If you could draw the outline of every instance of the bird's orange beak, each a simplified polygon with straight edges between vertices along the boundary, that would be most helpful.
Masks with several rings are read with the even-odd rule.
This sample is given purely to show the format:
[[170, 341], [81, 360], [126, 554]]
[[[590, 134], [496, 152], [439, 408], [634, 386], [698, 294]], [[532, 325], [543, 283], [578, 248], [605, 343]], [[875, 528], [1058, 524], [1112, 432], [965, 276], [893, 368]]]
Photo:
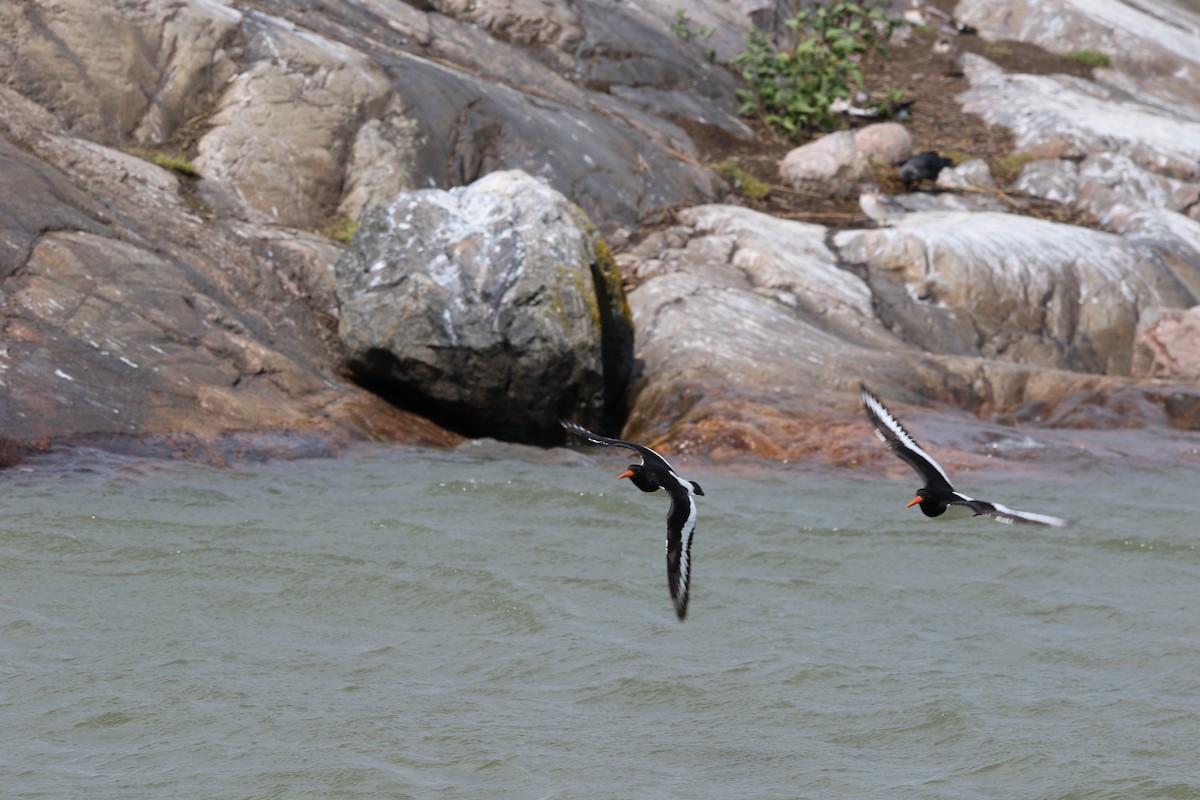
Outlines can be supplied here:
[[919, 504], [923, 498], [917, 497], [910, 502], [904, 508], [910, 508], [915, 505]]
[[633, 476], [634, 474], [632, 470], [629, 470], [624, 473], [618, 476], [619, 479], [629, 478]]

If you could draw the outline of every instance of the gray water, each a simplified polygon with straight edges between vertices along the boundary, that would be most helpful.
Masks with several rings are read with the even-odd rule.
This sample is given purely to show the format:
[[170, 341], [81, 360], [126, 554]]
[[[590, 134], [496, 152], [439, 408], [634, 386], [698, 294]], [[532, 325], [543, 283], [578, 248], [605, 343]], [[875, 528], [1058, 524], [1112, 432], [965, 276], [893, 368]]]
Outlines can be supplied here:
[[334, 459], [227, 469], [71, 453], [4, 473], [0, 541], [0, 795], [24, 798], [639, 798], [955, 798], [1198, 798], [1200, 792], [1200, 475], [1195, 434], [1189, 443], [1146, 464], [1115, 458], [973, 471], [959, 488], [1019, 508], [1074, 517], [1070, 529], [1011, 527], [985, 520], [933, 521], [904, 506], [917, 486], [912, 475], [874, 476], [783, 467], [741, 473], [686, 463], [680, 470], [703, 485], [689, 620], [677, 623], [668, 598], [662, 544], [666, 497], [642, 494], [616, 476], [630, 459], [617, 450], [539, 451], [490, 445], [446, 453], [409, 449], [369, 450]]

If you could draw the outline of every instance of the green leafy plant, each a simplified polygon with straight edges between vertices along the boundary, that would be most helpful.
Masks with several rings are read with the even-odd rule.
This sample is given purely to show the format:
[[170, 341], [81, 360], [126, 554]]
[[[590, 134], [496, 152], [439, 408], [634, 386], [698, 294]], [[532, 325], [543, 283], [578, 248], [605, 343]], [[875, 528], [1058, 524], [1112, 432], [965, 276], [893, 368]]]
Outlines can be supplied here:
[[878, 117], [882, 119], [889, 119], [897, 115], [906, 104], [906, 92], [902, 89], [897, 88], [889, 91], [884, 99], [875, 104], [875, 107]]
[[[675, 34], [684, 42], [699, 41], [708, 41], [715, 33], [715, 28], [694, 28], [685, 10], [678, 9], [672, 27]], [[710, 48], [705, 51], [706, 58], [710, 61], [714, 61], [716, 57], [716, 49]]]
[[852, 97], [855, 89], [863, 90], [863, 78], [859, 62], [871, 50], [887, 56], [884, 43], [899, 23], [871, 7], [849, 2], [837, 2], [803, 9], [796, 17], [786, 20], [785, 25], [798, 33], [801, 38], [793, 50], [779, 50], [764, 31], [754, 29], [748, 36], [746, 51], [733, 59], [749, 88], [739, 90], [740, 114], [755, 117], [797, 139], [810, 128], [832, 128], [838, 122], [830, 107], [835, 99]]
[[677, 37], [684, 41], [691, 41], [694, 39], [707, 40], [713, 36], [715, 32], [715, 28], [693, 28], [692, 23], [685, 10], [679, 8], [676, 13], [672, 28]]
[[1090, 68], [1107, 67], [1111, 66], [1111, 58], [1105, 53], [1092, 50], [1081, 49], [1068, 52], [1063, 57], [1068, 60]]

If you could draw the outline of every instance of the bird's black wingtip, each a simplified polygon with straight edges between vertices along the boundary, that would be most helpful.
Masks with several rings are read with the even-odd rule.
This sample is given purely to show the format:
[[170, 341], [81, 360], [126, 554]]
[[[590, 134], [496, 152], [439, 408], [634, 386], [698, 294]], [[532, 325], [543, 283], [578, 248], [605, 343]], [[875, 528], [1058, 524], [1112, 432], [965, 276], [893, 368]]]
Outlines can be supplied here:
[[[593, 434], [588, 430], [579, 424], [569, 420], [559, 419], [559, 424], [567, 433], [579, 437], [588, 441], [592, 441]], [[571, 441], [570, 436], [566, 436], [567, 444]]]

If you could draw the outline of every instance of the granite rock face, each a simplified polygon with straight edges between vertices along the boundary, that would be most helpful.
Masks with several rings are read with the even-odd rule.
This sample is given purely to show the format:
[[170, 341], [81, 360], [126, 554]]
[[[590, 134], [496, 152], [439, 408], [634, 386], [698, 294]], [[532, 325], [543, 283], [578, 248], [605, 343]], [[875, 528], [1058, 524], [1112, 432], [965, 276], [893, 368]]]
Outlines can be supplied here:
[[1155, 306], [1188, 307], [1197, 301], [1153, 250], [1134, 246], [1111, 234], [1019, 216], [981, 212], [912, 214], [887, 229], [841, 232], [834, 239], [844, 260], [865, 266], [876, 299], [878, 316], [910, 343], [932, 352], [976, 355], [1043, 367], [1104, 374], [1128, 374], [1138, 316], [1143, 309]]
[[1144, 315], [1139, 325], [1133, 353], [1132, 372], [1134, 376], [1192, 383], [1200, 383], [1200, 305], [1186, 310], [1173, 310], [1153, 309]]
[[623, 415], [623, 391], [632, 363], [633, 329], [619, 278], [607, 249], [581, 211], [544, 183], [518, 171], [492, 173], [472, 185], [447, 191], [428, 189], [405, 194], [369, 213], [355, 243], [336, 264], [341, 334], [351, 366], [361, 381], [398, 402], [466, 434], [520, 441], [553, 441], [561, 438], [558, 419], [573, 418], [594, 429], [614, 431]]
[[[714, 174], [674, 155], [695, 153], [689, 138], [667, 118], [697, 116], [745, 137], [751, 132], [736, 116], [733, 76], [672, 33], [666, 5], [620, 11], [605, 3], [553, 4], [538, 2], [406, 4], [397, 0], [352, 4], [233, 2], [178, 3], [154, 0], [136, 6], [68, 0], [0, 8], [0, 43], [10, 55], [4, 83], [54, 112], [67, 131], [107, 145], [155, 146], [198, 117], [204, 118], [196, 162], [203, 177], [199, 191], [208, 203], [247, 219], [308, 228], [343, 204], [343, 187], [355, 187], [358, 197], [339, 209], [350, 216], [407, 188], [464, 185], [491, 171], [514, 168], [541, 175], [605, 223], [630, 224], [661, 207], [709, 199], [721, 184]], [[750, 17], [711, 1], [712, 12], [695, 16], [723, 20], [723, 37], [742, 37]]]
[[[952, 171], [965, 189], [882, 201], [878, 225], [837, 232], [722, 206], [726, 184], [702, 162], [689, 133], [699, 123], [738, 139], [753, 135], [736, 113], [738, 81], [728, 68], [752, 24], [778, 29], [793, 6], [783, 0], [691, 0], [685, 22], [711, 38], [682, 37], [674, 0], [363, 0], [353, 3], [263, 0], [34, 0], [0, 5], [0, 228], [2, 457], [68, 442], [223, 460], [234, 455], [326, 453], [357, 439], [454, 443], [458, 430], [543, 442], [560, 414], [612, 431], [629, 404], [627, 434], [800, 459], [828, 437], [832, 412], [855, 415], [855, 386], [861, 377], [898, 402], [936, 402], [1048, 424], [1098, 424], [1127, 408], [1135, 419], [1192, 425], [1191, 314], [1200, 293], [1200, 52], [1194, 14], [1180, 3], [1158, 2], [1154, 15], [1120, 2], [959, 3], [955, 13], [987, 38], [1021, 38], [1054, 49], [1096, 48], [1114, 59], [1090, 79], [1007, 74], [985, 59], [964, 55], [965, 110], [1010, 129], [1028, 163], [1017, 187], [1100, 219], [1105, 233], [1029, 219], [996, 197], [981, 163]], [[859, 146], [848, 131], [833, 135], [833, 170], [791, 175], [807, 190], [857, 196], [864, 180], [863, 149], [893, 161], [909, 146], [898, 136]], [[597, 234], [617, 233], [636, 337], [634, 358], [617, 275]], [[424, 262], [391, 213], [420, 207], [425, 245], [448, 248]], [[196, 175], [153, 165], [157, 149], [192, 155]], [[362, 220], [353, 251], [320, 232]], [[405, 260], [414, 268], [387, 289], [367, 285]], [[379, 271], [358, 252], [369, 244], [387, 257]]]
[[[1106, 233], [997, 212], [903, 212], [887, 227], [829, 234], [823, 227], [781, 220], [732, 206], [705, 206], [679, 212], [680, 224], [649, 237], [618, 259], [636, 286], [630, 293], [644, 377], [635, 384], [628, 433], [651, 438], [669, 433], [678, 441], [720, 459], [748, 451], [771, 459], [840, 458], [825, 429], [843, 418], [827, 414], [864, 379], [890, 396], [909, 401], [935, 396], [983, 413], [1014, 412], [1031, 404], [1062, 401], [1079, 393], [1101, 398], [1132, 385], [1135, 355], [1156, 344], [1154, 354], [1137, 355], [1138, 375], [1168, 377], [1163, 366], [1167, 346], [1191, 363], [1177, 335], [1165, 346], [1151, 331], [1138, 335], [1139, 319], [1166, 306], [1177, 311], [1195, 304], [1197, 299], [1157, 251]], [[1166, 330], [1176, 317], [1168, 316], [1155, 330]], [[1169, 378], [1186, 380], [1186, 371], [1175, 369]]]
[[[671, 207], [711, 199], [723, 182], [692, 159], [696, 148], [670, 117], [703, 116], [735, 135], [750, 135], [735, 113], [734, 79], [703, 51], [673, 34], [674, 5], [654, 2], [623, 10], [606, 3], [412, 3], [384, 0], [340, 4], [153, 0], [137, 3], [66, 0], [0, 6], [0, 168], [6, 191], [0, 202], [0, 257], [4, 294], [4, 457], [69, 441], [222, 460], [233, 454], [330, 452], [348, 440], [381, 438], [448, 444], [458, 437], [356, 385], [339, 342], [334, 266], [344, 248], [313, 229], [358, 217], [416, 188], [461, 186], [493, 172], [517, 167], [542, 176], [605, 227], [630, 227]], [[600, 374], [609, 385], [582, 390], [576, 412], [598, 427], [608, 427], [621, 372], [582, 360], [565, 372], [538, 376], [534, 383]], [[713, 0], [695, 5], [696, 23], [721, 27], [713, 46], [732, 53], [756, 11]], [[137, 155], [160, 148], [193, 152], [196, 177], [182, 176]], [[639, 52], [643, 67], [628, 71]], [[619, 351], [607, 338], [599, 349]]]
[[0, 173], [6, 185], [21, 188], [6, 199], [0, 242], [5, 299], [2, 324], [0, 417], [4, 420], [0, 457], [11, 460], [26, 451], [72, 441], [139, 453], [178, 454], [219, 462], [251, 454], [312, 455], [334, 452], [347, 441], [379, 437], [448, 443], [455, 438], [422, 419], [400, 411], [341, 378], [335, 339], [321, 321], [328, 306], [313, 298], [322, 292], [322, 274], [341, 249], [325, 238], [293, 230], [281, 241], [278, 230], [245, 223], [228, 227], [212, 226], [189, 204], [179, 176], [136, 157], [60, 133], [53, 117], [24, 99], [0, 87]]

